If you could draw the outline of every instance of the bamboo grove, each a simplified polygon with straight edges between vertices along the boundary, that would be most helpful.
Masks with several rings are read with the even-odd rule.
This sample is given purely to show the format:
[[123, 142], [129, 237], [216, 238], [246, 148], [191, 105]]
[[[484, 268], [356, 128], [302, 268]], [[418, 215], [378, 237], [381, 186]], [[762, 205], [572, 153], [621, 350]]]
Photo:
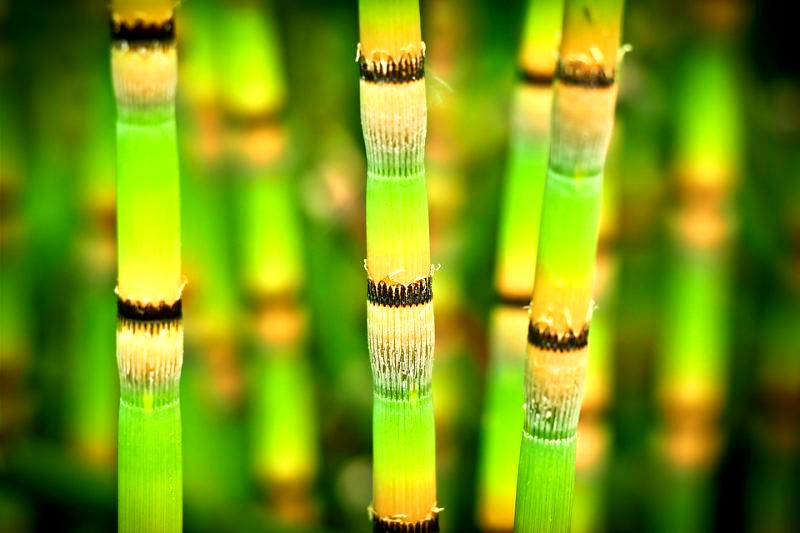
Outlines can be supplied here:
[[0, 2], [0, 531], [298, 531], [459, 532], [800, 530], [798, 495], [800, 356], [800, 210], [800, 81], [792, 47], [785, 44], [793, 20], [779, 4], [721, 0], [514, 0], [500, 4], [478, 0], [292, 0], [64, 0], [54, 3]]

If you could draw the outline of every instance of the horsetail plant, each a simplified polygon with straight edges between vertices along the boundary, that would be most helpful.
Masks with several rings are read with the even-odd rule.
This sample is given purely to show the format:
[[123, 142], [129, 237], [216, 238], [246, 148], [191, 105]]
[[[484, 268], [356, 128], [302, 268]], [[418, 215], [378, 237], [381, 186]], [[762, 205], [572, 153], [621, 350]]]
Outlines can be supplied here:
[[734, 65], [734, 51], [726, 40], [717, 35], [717, 40], [696, 45], [687, 56], [679, 78], [676, 133], [675, 189], [676, 208], [672, 221], [673, 251], [668, 273], [665, 320], [670, 333], [664, 337], [657, 379], [663, 414], [663, 427], [666, 491], [656, 520], [665, 530], [700, 531], [710, 528], [712, 518], [708, 513], [712, 499], [711, 486], [722, 434], [720, 418], [725, 399], [728, 373], [729, 333], [727, 329], [731, 270], [729, 265], [733, 220], [730, 195], [740, 175], [739, 161], [741, 128], [737, 89], [739, 85]]
[[281, 117], [287, 96], [277, 26], [270, 11], [257, 2], [242, 2], [227, 8], [221, 18], [224, 58], [222, 65], [222, 103], [230, 131], [231, 164], [236, 174], [238, 224], [243, 236], [239, 251], [240, 275], [249, 309], [249, 319], [256, 358], [250, 392], [253, 407], [251, 425], [253, 464], [258, 481], [266, 492], [273, 510], [285, 521], [304, 522], [313, 518], [311, 494], [317, 469], [317, 434], [311, 369], [305, 356], [306, 312], [302, 303], [304, 272], [301, 228], [289, 158], [288, 132]]
[[183, 335], [181, 294], [184, 282], [181, 273], [179, 178], [175, 116], [176, 56], [173, 0], [114, 0], [111, 5], [112, 48], [111, 57], [113, 80], [117, 104], [117, 230], [118, 286], [117, 359], [120, 381], [118, 468], [118, 523], [120, 531], [180, 531], [182, 527], [182, 482], [179, 384], [183, 355]]
[[516, 89], [511, 147], [504, 196], [495, 282], [499, 301], [492, 311], [490, 357], [486, 403], [482, 424], [482, 439], [479, 469], [479, 523], [482, 528], [495, 531], [511, 530], [513, 526], [519, 451], [519, 433], [523, 423], [525, 336], [528, 315], [524, 307], [529, 303], [535, 268], [541, 203], [547, 166], [550, 108], [552, 101], [552, 87], [562, 20], [563, 0], [531, 0], [528, 7], [520, 56], [520, 78]]
[[516, 531], [568, 531], [570, 526], [576, 455], [576, 432], [586, 371], [589, 326], [593, 305], [593, 289], [603, 169], [613, 124], [617, 87], [615, 81], [623, 0], [566, 0], [551, 121], [550, 153], [543, 198], [539, 243], [528, 334], [528, 355], [525, 377], [525, 417], [518, 475], [515, 526]]
[[418, 0], [359, 0], [360, 40], [357, 56], [360, 74], [361, 119], [367, 154], [367, 308], [369, 347], [373, 376], [373, 500], [370, 509], [375, 531], [438, 531], [438, 510], [436, 496], [435, 447], [434, 419], [431, 388], [434, 340], [433, 297], [424, 155], [426, 116], [424, 61], [425, 46], [421, 38]]

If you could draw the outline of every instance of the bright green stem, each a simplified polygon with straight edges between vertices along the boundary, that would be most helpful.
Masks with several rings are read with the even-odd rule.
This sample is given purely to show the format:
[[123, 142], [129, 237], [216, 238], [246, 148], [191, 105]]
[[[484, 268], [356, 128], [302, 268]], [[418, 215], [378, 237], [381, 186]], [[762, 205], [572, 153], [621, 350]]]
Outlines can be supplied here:
[[543, 439], [524, 433], [522, 440], [515, 521], [515, 533], [540, 532], [554, 533], [570, 531], [571, 523], [572, 500], [575, 478], [576, 436], [560, 439]]
[[310, 481], [316, 469], [316, 419], [313, 398], [313, 387], [310, 368], [305, 360], [290, 354], [261, 353], [257, 365], [254, 391], [253, 420], [255, 463], [258, 474], [273, 482], [305, 483]]
[[[546, 178], [540, 233], [537, 273], [545, 271], [571, 285], [579, 281], [586, 286], [591, 286], [594, 269], [598, 235], [602, 185], [602, 174], [579, 177], [564, 175], [550, 168]], [[584, 316], [573, 317], [579, 324]]]
[[182, 480], [181, 421], [179, 395], [179, 387], [177, 382], [155, 393], [123, 390], [120, 402], [119, 422], [118, 503], [118, 525], [120, 533], [180, 532], [182, 528]]
[[525, 329], [527, 325], [527, 313], [520, 308], [518, 321], [510, 321], [505, 328], [519, 321], [517, 336], [503, 330], [505, 323], [498, 314], [502, 310], [496, 309], [492, 321], [492, 350], [487, 383], [486, 404], [484, 408], [481, 431], [481, 448], [479, 468], [479, 498], [481, 525], [485, 527], [500, 527], [500, 521], [513, 520], [513, 512], [516, 495], [516, 485], [520, 452], [519, 439], [524, 419], [524, 408]]
[[664, 383], [698, 382], [715, 388], [724, 386], [726, 369], [727, 335], [726, 329], [728, 274], [725, 255], [714, 252], [683, 250], [673, 263], [668, 282], [670, 287], [666, 320], [671, 333], [666, 337], [660, 375]]
[[[155, 302], [160, 298], [171, 303], [178, 295], [174, 293], [181, 280], [180, 265], [180, 192], [175, 119], [171, 111], [124, 113], [121, 108], [117, 128], [117, 214], [119, 282], [124, 297], [145, 295]], [[145, 279], [151, 279], [148, 288], [142, 285]]]
[[241, 249], [242, 275], [247, 288], [259, 292], [289, 294], [299, 291], [303, 282], [302, 238], [292, 184], [287, 171], [244, 177], [240, 186], [240, 223], [243, 234], [243, 245]]
[[[528, 293], [532, 287], [536, 261], [539, 224], [548, 156], [548, 140], [546, 134], [536, 135], [525, 131], [523, 126], [512, 142], [504, 195], [498, 253], [497, 277], [502, 285], [525, 286]], [[520, 100], [525, 96], [520, 92], [516, 97]], [[524, 275], [526, 279], [522, 280], [515, 279]], [[514, 279], [505, 280], [506, 276]]]
[[373, 493], [377, 499], [381, 495], [389, 495], [397, 501], [414, 501], [418, 499], [415, 495], [420, 490], [435, 490], [435, 433], [432, 394], [417, 399], [401, 400], [387, 399], [375, 394], [373, 400]]

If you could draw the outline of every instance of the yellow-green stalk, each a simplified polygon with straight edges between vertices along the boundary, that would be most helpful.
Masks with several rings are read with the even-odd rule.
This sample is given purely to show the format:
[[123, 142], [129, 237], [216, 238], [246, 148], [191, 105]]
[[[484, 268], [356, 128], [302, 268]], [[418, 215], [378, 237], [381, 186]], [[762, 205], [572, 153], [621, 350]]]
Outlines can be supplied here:
[[539, 243], [528, 334], [528, 355], [525, 377], [525, 417], [518, 476], [515, 527], [517, 531], [567, 531], [570, 527], [576, 453], [576, 433], [586, 373], [589, 329], [593, 307], [593, 290], [603, 170], [612, 129], [617, 91], [616, 74], [623, 0], [566, 0], [551, 120], [550, 154], [543, 198]]
[[563, 0], [530, 0], [528, 7], [520, 55], [520, 78], [516, 88], [512, 122], [512, 137], [502, 210], [495, 284], [499, 302], [492, 311], [490, 322], [491, 338], [486, 402], [483, 415], [481, 453], [479, 466], [478, 521], [483, 530], [510, 531], [513, 527], [519, 452], [519, 436], [523, 423], [525, 344], [525, 333], [528, 321], [525, 307], [530, 300], [535, 269], [542, 196], [547, 168], [550, 108], [552, 104], [552, 87], [562, 23]]
[[[667, 529], [678, 527], [685, 531], [700, 531], [709, 528], [711, 517], [708, 506], [711, 496], [711, 478], [717, 459], [722, 435], [720, 418], [728, 380], [728, 308], [730, 285], [729, 250], [733, 222], [730, 194], [739, 177], [740, 123], [734, 50], [722, 42], [706, 42], [689, 52], [681, 71], [677, 110], [675, 181], [676, 207], [672, 221], [673, 254], [669, 267], [665, 320], [667, 328], [658, 372], [658, 391], [663, 413], [663, 440], [666, 476], [663, 514], [658, 521]], [[673, 522], [674, 509], [681, 505], [682, 522]]]
[[436, 497], [435, 441], [431, 386], [434, 341], [433, 298], [424, 156], [426, 117], [424, 65], [425, 46], [421, 38], [418, 0], [359, 0], [360, 37], [358, 60], [360, 73], [361, 117], [367, 155], [367, 308], [369, 348], [373, 372], [374, 403], [373, 416], [373, 498], [370, 510], [376, 531], [438, 531], [438, 509]]
[[83, 222], [79, 236], [81, 271], [84, 275], [81, 281], [76, 343], [73, 364], [71, 419], [71, 439], [76, 452], [83, 460], [95, 466], [110, 469], [114, 463], [116, 448], [116, 407], [112, 401], [118, 394], [115, 362], [108, 354], [114, 350], [115, 297], [112, 291], [115, 273], [115, 195], [114, 172], [113, 98], [108, 90], [109, 70], [103, 70], [92, 82], [91, 100], [94, 104], [94, 111], [88, 111], [87, 147], [81, 171], [80, 196]]
[[173, 0], [114, 0], [111, 5], [112, 35], [111, 64], [117, 107], [117, 227], [118, 295], [117, 359], [120, 381], [120, 402], [118, 456], [118, 525], [120, 531], [180, 531], [182, 527], [181, 421], [180, 417], [179, 386], [183, 355], [183, 334], [181, 300], [183, 281], [181, 272], [179, 170], [175, 118], [176, 56]]
[[617, 257], [615, 246], [617, 230], [617, 190], [619, 175], [621, 123], [616, 123], [604, 178], [594, 290], [597, 306], [593, 314], [591, 332], [589, 340], [589, 356], [584, 393], [577, 432], [576, 477], [572, 524], [571, 530], [576, 533], [597, 531], [603, 527], [603, 492], [609, 455], [610, 430], [606, 412], [612, 399], [615, 334], [614, 306]]
[[259, 482], [267, 493], [273, 510], [285, 521], [302, 522], [313, 518], [312, 491], [317, 469], [317, 427], [311, 369], [305, 357], [306, 337], [306, 312], [302, 303], [304, 272], [302, 246], [303, 240], [289, 155], [288, 133], [281, 116], [284, 111], [286, 92], [278, 31], [271, 12], [264, 10], [259, 2], [240, 2], [226, 7], [220, 18], [222, 57], [220, 64], [222, 105], [229, 124], [230, 162], [236, 173], [238, 226], [243, 236], [239, 251], [240, 275], [250, 311], [249, 321], [256, 352], [252, 385], [252, 462]]

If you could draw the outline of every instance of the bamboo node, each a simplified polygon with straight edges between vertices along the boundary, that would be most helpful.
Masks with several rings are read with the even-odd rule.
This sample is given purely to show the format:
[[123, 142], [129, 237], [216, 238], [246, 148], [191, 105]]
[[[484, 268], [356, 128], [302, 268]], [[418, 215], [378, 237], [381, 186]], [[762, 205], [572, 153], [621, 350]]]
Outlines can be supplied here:
[[528, 329], [528, 343], [544, 351], [559, 352], [571, 352], [578, 351], [586, 347], [588, 343], [589, 328], [586, 324], [577, 335], [570, 329], [565, 332], [561, 333], [553, 331], [548, 327], [541, 329], [539, 325], [531, 322]]
[[174, 19], [171, 17], [162, 22], [150, 22], [140, 19], [130, 22], [123, 20], [117, 20], [113, 18], [110, 21], [111, 38], [114, 45], [123, 44], [139, 47], [146, 47], [169, 46], [173, 44], [175, 40], [175, 26]]
[[413, 282], [406, 285], [396, 282], [388, 276], [377, 283], [369, 277], [367, 286], [368, 302], [376, 305], [390, 307], [405, 307], [426, 304], [433, 300], [432, 280], [432, 276], [420, 278]]
[[595, 88], [604, 88], [611, 87], [615, 82], [615, 68], [606, 69], [600, 62], [586, 55], [581, 54], [573, 55], [565, 60], [559, 60], [556, 72], [556, 79], [566, 84], [590, 89]]
[[418, 48], [413, 44], [402, 49], [400, 57], [396, 59], [385, 50], [374, 50], [369, 58], [364, 54], [360, 43], [358, 44], [356, 59], [359, 65], [360, 76], [362, 80], [374, 83], [390, 83], [399, 84], [424, 79], [424, 69], [425, 46], [423, 41]]

